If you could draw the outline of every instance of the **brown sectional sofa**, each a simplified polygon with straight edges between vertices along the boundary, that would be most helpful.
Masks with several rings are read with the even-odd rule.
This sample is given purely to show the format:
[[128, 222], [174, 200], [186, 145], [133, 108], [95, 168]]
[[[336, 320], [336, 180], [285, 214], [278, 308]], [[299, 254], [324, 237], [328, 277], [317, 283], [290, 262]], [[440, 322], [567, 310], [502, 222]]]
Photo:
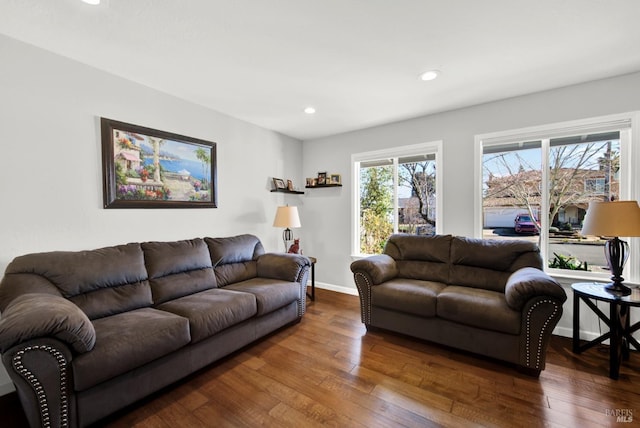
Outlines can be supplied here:
[[562, 287], [542, 270], [542, 261], [537, 245], [526, 241], [474, 239], [444, 235], [430, 237], [397, 234], [390, 237], [382, 254], [355, 261], [350, 265], [360, 296], [362, 321], [368, 328], [375, 327], [397, 332], [513, 363], [525, 369], [527, 373], [537, 376], [545, 366], [546, 350], [550, 336], [562, 313], [562, 306], [567, 297]]
[[89, 425], [118, 410], [288, 324], [299, 322], [305, 311], [306, 286], [310, 265], [307, 257], [291, 254], [266, 254], [258, 238], [250, 234], [226, 238], [208, 238], [169, 242], [143, 242], [79, 252], [50, 252], [19, 256], [10, 263], [0, 284], [0, 350], [3, 362], [14, 384], [31, 426], [76, 427]]

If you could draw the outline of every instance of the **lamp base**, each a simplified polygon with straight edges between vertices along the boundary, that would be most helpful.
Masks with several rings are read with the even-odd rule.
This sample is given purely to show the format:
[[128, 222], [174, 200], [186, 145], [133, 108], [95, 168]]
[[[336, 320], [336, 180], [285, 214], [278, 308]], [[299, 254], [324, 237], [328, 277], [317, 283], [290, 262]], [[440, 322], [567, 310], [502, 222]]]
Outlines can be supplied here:
[[608, 292], [617, 296], [626, 296], [631, 294], [631, 289], [623, 284], [618, 282], [613, 282], [606, 285], [605, 285], [604, 289]]
[[289, 242], [293, 240], [293, 232], [290, 228], [286, 228], [283, 232], [283, 240], [285, 252], [285, 254], [288, 250], [289, 246]]

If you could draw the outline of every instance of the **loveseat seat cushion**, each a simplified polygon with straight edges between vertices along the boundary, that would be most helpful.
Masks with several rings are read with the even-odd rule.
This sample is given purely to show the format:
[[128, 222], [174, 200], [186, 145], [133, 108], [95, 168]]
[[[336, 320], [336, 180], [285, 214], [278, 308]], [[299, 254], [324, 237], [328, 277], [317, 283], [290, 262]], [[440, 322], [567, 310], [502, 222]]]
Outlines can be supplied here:
[[170, 312], [188, 319], [191, 333], [191, 343], [195, 343], [214, 335], [218, 332], [250, 318], [256, 315], [257, 307], [254, 295], [225, 289], [211, 289], [160, 304], [157, 308], [164, 311]]
[[223, 287], [229, 284], [253, 278], [257, 276], [257, 257], [265, 253], [263, 245], [255, 235], [246, 234], [231, 237], [217, 238], [206, 237], [205, 241], [209, 249], [211, 260], [219, 287]]
[[167, 242], [146, 242], [141, 244], [154, 302], [156, 305], [166, 301], [216, 287], [216, 281], [208, 248], [203, 239], [198, 239]]
[[300, 284], [296, 282], [280, 281], [272, 279], [262, 278], [254, 278], [249, 280], [244, 281], [227, 286], [224, 290], [234, 290], [246, 293], [250, 293], [255, 296], [257, 303], [257, 315], [261, 316], [281, 308], [301, 298], [300, 293]]
[[479, 328], [517, 335], [520, 333], [521, 313], [510, 308], [507, 304], [504, 293], [484, 289], [460, 286], [447, 286], [437, 296], [437, 316], [447, 320]]
[[96, 342], [92, 351], [75, 357], [72, 361], [74, 386], [75, 391], [82, 391], [109, 379], [127, 372], [172, 352], [190, 342], [189, 322], [186, 318], [170, 313], [151, 308], [143, 308], [106, 317], [93, 321], [96, 334]]
[[152, 301], [143, 254], [139, 243], [129, 244], [84, 251], [58, 251], [30, 254], [16, 257], [7, 268], [6, 275], [17, 273], [38, 275], [49, 281], [59, 289], [62, 296], [69, 299], [84, 311], [90, 319], [94, 319], [152, 305]]
[[447, 286], [439, 282], [404, 279], [394, 279], [375, 286], [371, 287], [371, 304], [374, 306], [411, 314], [427, 318], [436, 316], [437, 294]]

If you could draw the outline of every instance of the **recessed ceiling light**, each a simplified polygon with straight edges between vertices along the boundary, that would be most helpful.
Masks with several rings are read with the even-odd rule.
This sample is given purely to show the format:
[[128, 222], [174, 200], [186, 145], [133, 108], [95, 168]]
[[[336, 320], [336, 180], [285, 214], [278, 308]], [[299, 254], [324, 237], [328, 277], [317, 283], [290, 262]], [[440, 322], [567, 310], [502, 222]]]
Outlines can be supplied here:
[[99, 5], [101, 0], [81, 0], [85, 3], [91, 5]]
[[316, 111], [317, 110], [313, 107], [311, 106], [304, 108], [304, 112], [307, 114], [314, 114]]
[[440, 72], [437, 70], [430, 70], [425, 72], [420, 75], [420, 79], [424, 81], [430, 81], [435, 79], [439, 76]]

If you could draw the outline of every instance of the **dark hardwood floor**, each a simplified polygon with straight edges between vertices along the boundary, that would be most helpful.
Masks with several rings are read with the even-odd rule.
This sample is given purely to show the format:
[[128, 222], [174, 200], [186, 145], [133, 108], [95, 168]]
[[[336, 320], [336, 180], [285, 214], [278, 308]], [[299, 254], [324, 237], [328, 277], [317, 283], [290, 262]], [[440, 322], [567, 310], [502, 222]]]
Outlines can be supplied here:
[[[452, 349], [380, 331], [367, 332], [360, 321], [358, 297], [317, 289], [315, 302], [308, 302], [308, 310], [301, 323], [285, 329], [249, 347], [109, 418], [100, 425], [110, 427], [248, 427], [263, 426], [286, 427], [329, 426], [354, 427], [428, 427], [432, 426], [551, 427], [640, 426], [640, 355], [635, 351], [623, 365], [619, 381], [608, 378], [608, 351], [606, 347], [592, 349], [580, 355], [572, 354], [570, 339], [554, 337], [548, 353], [547, 366], [538, 378], [532, 378], [503, 363]], [[14, 394], [0, 398], [0, 425], [20, 427], [26, 425]], [[620, 425], [615, 414], [631, 417], [632, 422]]]

